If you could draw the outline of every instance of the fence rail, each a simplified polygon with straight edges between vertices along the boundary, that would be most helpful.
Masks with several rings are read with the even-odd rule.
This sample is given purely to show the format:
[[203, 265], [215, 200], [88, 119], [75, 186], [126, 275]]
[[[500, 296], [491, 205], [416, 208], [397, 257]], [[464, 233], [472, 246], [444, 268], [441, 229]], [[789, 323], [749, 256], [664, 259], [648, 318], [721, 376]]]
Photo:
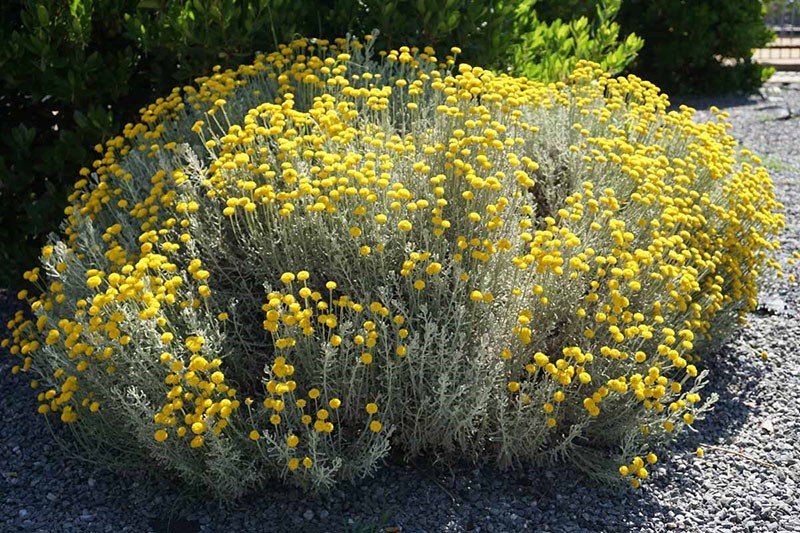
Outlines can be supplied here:
[[756, 50], [753, 57], [754, 61], [774, 68], [779, 71], [800, 71], [800, 0], [766, 0], [766, 11], [765, 24], [776, 33], [776, 39], [764, 48]]
[[800, 0], [771, 0], [766, 3], [767, 13], [765, 19], [766, 25], [772, 29], [780, 37], [800, 37]]

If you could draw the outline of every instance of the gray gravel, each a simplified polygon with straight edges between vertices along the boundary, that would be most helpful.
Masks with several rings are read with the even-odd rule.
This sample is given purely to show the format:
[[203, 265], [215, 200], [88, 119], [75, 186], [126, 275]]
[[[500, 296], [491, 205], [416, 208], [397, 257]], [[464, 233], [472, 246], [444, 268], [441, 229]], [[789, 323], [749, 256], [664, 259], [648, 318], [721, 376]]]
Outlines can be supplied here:
[[[62, 457], [43, 418], [35, 414], [35, 399], [26, 377], [10, 375], [11, 358], [0, 353], [0, 420], [0, 531], [153, 532], [325, 531], [482, 532], [546, 531], [551, 532], [681, 531], [704, 532], [800, 532], [800, 324], [800, 287], [768, 282], [764, 289], [763, 306], [752, 316], [749, 326], [725, 348], [711, 369], [710, 389], [721, 396], [714, 413], [674, 447], [673, 453], [639, 491], [610, 489], [595, 485], [568, 468], [531, 468], [503, 473], [488, 467], [461, 466], [452, 471], [423, 464], [414, 466], [388, 465], [374, 478], [353, 486], [341, 486], [327, 497], [308, 497], [293, 489], [274, 487], [233, 506], [189, 499], [175, 487], [138, 475], [120, 476]], [[730, 112], [736, 137], [763, 157], [787, 210], [783, 257], [800, 248], [800, 86], [771, 86], [760, 96], [687, 102], [701, 110], [713, 104]], [[13, 311], [14, 305], [0, 295], [0, 316], [4, 321]], [[704, 459], [693, 455], [697, 445], [706, 448]], [[55, 427], [55, 435], [66, 436], [65, 428]], [[770, 355], [765, 362], [758, 355], [764, 350]]]

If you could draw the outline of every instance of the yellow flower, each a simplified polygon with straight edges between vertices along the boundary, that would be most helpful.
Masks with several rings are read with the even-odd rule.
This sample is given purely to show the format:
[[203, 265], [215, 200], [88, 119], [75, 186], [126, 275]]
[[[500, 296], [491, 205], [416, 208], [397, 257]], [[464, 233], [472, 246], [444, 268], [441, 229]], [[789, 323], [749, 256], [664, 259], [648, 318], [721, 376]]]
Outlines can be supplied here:
[[366, 412], [372, 415], [378, 412], [378, 407], [376, 403], [369, 403], [366, 406]]
[[379, 432], [382, 428], [382, 424], [380, 421], [374, 420], [370, 422], [369, 427], [371, 431], [375, 433]]
[[168, 434], [164, 429], [160, 429], [156, 431], [155, 430], [154, 437], [157, 442], [163, 442], [168, 438]]
[[698, 447], [695, 452], [696, 456], [700, 458], [704, 457], [704, 450], [702, 447]]
[[442, 266], [441, 264], [437, 262], [432, 262], [434, 263], [430, 263], [426, 269], [426, 273], [429, 275], [433, 275], [437, 274], [442, 271]]
[[398, 224], [398, 229], [407, 232], [411, 231], [412, 227], [412, 225], [410, 221], [406, 220], [401, 220]]
[[293, 448], [297, 446], [299, 442], [299, 438], [295, 435], [290, 435], [287, 439], [287, 445], [292, 448]]
[[260, 437], [260, 433], [256, 430], [252, 430], [249, 434], [249, 438], [254, 441], [260, 440], [259, 439]]

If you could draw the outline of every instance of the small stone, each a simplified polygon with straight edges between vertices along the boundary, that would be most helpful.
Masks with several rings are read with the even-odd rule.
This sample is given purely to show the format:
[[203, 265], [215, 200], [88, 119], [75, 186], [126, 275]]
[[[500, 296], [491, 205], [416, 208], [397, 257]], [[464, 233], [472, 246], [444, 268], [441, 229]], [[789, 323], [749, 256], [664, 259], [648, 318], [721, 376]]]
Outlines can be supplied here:
[[55, 494], [51, 493], [47, 493], [46, 498], [47, 500], [51, 502], [55, 502], [58, 498]]
[[308, 509], [302, 515], [305, 520], [310, 521], [314, 518], [314, 513], [312, 510]]
[[96, 480], [93, 478], [89, 478], [88, 481], [88, 486], [93, 489], [96, 484]]
[[320, 519], [326, 520], [329, 516], [329, 512], [328, 511], [323, 509], [320, 513]]
[[29, 512], [25, 509], [20, 509], [18, 513], [18, 514], [20, 518], [24, 518], [28, 516]]

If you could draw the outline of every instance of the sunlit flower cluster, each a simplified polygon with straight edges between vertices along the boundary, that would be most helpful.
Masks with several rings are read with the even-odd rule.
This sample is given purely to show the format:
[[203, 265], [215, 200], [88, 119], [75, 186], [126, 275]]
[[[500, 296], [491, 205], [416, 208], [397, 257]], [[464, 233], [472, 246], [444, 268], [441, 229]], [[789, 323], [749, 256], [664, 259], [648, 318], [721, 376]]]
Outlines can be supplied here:
[[142, 110], [140, 124], [126, 126], [122, 135], [96, 147], [99, 157], [74, 186], [63, 234], [42, 249], [41, 266], [25, 274], [42, 295], [19, 294], [30, 302], [33, 319], [19, 313], [10, 323], [10, 352], [21, 359], [14, 370], [34, 373], [40, 412], [71, 425], [93, 449], [154, 463], [219, 495], [235, 496], [275, 478], [318, 489], [374, 471], [392, 446], [410, 457], [422, 453], [493, 460], [503, 467], [524, 460], [562, 459], [595, 474], [622, 475], [638, 487], [663, 444], [702, 417], [709, 404], [701, 395], [703, 353], [727, 336], [756, 304], [757, 274], [771, 266], [783, 220], [769, 177], [756, 156], [736, 147], [722, 113], [708, 123], [696, 123], [688, 106], [670, 112], [667, 97], [637, 77], [612, 78], [590, 63], [581, 63], [567, 81], [547, 85], [457, 63], [456, 53], [440, 60], [432, 49], [401, 48], [373, 55], [370, 36], [359, 40], [298, 40], [235, 70], [218, 70]]

